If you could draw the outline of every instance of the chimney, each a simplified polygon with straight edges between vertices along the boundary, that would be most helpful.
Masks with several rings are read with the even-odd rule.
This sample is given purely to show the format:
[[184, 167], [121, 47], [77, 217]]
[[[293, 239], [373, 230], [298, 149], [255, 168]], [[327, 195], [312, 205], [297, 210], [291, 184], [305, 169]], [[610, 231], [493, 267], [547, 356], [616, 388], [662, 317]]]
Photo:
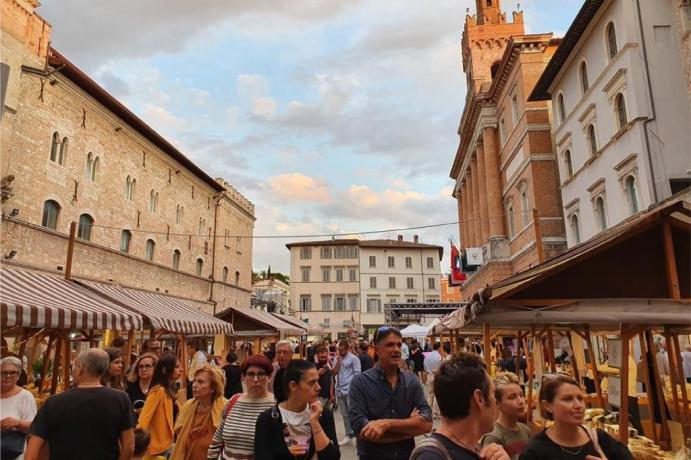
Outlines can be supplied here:
[[417, 243], [415, 244], [419, 243], [419, 240], [418, 235], [414, 235], [414, 243]]
[[398, 242], [402, 242], [403, 240], [403, 235], [398, 235], [397, 240]]

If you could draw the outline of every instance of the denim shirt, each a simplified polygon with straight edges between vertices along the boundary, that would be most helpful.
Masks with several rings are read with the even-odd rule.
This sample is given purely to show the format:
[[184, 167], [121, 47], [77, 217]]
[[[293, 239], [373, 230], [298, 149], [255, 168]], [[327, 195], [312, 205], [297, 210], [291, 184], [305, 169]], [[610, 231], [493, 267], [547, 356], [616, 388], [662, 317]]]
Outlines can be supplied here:
[[361, 369], [360, 360], [355, 355], [349, 352], [342, 358], [337, 380], [336, 391], [336, 396], [344, 396], [348, 395], [350, 385], [355, 375], [360, 373]]
[[[362, 430], [371, 420], [386, 419], [408, 419], [415, 408], [425, 418], [432, 421], [432, 411], [425, 397], [422, 386], [419, 381], [412, 373], [405, 371], [399, 371], [399, 380], [396, 387], [392, 388], [380, 366], [375, 367], [356, 376], [350, 384], [349, 399], [349, 418], [354, 433], [357, 437]], [[380, 460], [387, 459], [407, 460], [415, 447], [414, 437], [404, 440], [385, 444], [368, 442], [360, 439], [357, 440], [357, 451], [359, 459]]]

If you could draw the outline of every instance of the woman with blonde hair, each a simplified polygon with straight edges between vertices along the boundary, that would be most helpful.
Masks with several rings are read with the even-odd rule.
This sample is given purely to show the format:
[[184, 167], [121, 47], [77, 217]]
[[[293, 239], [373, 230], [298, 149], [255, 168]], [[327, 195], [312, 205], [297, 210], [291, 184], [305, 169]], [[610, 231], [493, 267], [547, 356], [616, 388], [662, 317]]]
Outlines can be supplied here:
[[192, 387], [193, 399], [187, 401], [183, 407], [174, 428], [176, 442], [172, 453], [171, 460], [206, 460], [208, 448], [217, 429], [220, 424], [224, 408], [227, 401], [224, 397], [225, 377], [222, 371], [217, 368], [206, 365], [194, 372]]

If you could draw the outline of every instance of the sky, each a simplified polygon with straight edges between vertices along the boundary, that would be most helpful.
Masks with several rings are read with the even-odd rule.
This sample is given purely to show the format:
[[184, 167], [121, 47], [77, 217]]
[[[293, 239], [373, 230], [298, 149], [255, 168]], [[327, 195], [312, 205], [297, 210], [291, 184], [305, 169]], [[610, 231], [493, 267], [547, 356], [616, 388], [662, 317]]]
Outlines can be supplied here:
[[[457, 131], [466, 91], [459, 49], [467, 9], [474, 13], [474, 0], [108, 0], [43, 0], [38, 13], [53, 25], [52, 45], [212, 176], [223, 177], [256, 205], [255, 235], [308, 235], [385, 230], [365, 238], [420, 237], [421, 242], [445, 247], [444, 271], [448, 265], [448, 238], [458, 239], [458, 225], [398, 232], [386, 230], [458, 221], [449, 173], [458, 144]], [[564, 34], [581, 5], [581, 0], [524, 0], [520, 3], [528, 32]], [[289, 272], [289, 253], [284, 244], [304, 238], [254, 240], [253, 269]], [[519, 2], [503, 0], [502, 10], [513, 12]]]

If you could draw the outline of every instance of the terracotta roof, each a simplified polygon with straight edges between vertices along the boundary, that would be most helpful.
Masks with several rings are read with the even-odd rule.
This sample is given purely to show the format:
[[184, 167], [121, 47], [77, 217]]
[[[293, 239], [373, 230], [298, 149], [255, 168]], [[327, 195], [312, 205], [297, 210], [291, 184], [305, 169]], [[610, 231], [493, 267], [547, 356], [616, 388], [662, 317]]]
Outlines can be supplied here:
[[359, 239], [331, 239], [329, 240], [307, 241], [288, 243], [287, 242], [286, 246], [289, 250], [291, 247], [310, 246], [329, 246], [352, 245], [359, 245]]
[[551, 99], [549, 88], [565, 63], [580, 39], [583, 33], [605, 0], [586, 0], [563, 38], [561, 43], [545, 69], [528, 99], [530, 101], [538, 101]]
[[344, 239], [332, 239], [328, 240], [309, 241], [290, 243], [286, 244], [286, 248], [306, 246], [331, 246], [352, 245], [356, 245], [360, 247], [383, 248], [388, 248], [392, 247], [401, 248], [405, 248], [434, 249], [438, 250], [440, 259], [443, 257], [443, 247], [435, 245], [405, 241], [401, 241], [388, 239], [372, 240]]
[[182, 165], [216, 191], [224, 191], [225, 188], [195, 164], [182, 153], [142, 120], [61, 54], [53, 48], [49, 48], [48, 61], [51, 66], [59, 68], [59, 72], [95, 99], [107, 109], [127, 123], [149, 141]]

